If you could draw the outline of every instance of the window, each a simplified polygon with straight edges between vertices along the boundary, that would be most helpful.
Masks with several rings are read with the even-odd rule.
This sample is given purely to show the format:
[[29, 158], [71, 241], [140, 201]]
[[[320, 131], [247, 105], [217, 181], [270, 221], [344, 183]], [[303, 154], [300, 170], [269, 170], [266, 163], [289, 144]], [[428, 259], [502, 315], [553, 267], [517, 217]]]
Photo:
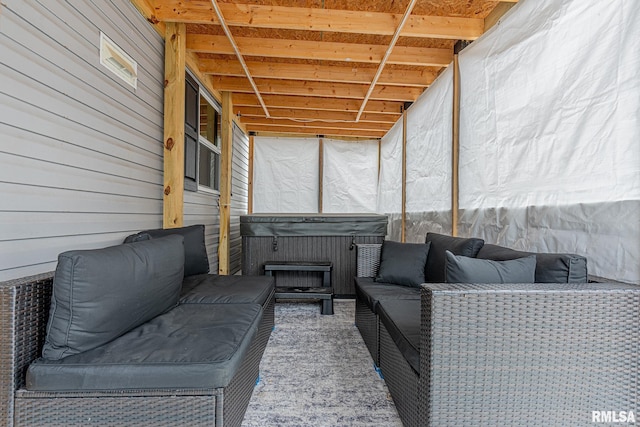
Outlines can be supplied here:
[[220, 118], [219, 114], [204, 95], [200, 95], [200, 131], [199, 140], [200, 146], [199, 165], [198, 184], [209, 189], [219, 191], [219, 169], [220, 147]]
[[205, 92], [199, 86], [196, 80], [187, 73], [185, 89], [185, 190], [194, 191], [219, 191], [220, 149], [220, 120], [219, 105]]

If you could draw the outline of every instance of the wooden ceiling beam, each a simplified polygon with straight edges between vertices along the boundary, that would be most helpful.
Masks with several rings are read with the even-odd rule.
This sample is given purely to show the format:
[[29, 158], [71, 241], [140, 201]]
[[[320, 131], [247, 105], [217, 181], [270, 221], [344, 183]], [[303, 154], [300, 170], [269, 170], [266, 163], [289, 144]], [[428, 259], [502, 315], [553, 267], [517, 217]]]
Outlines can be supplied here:
[[488, 16], [484, 20], [484, 31], [486, 32], [498, 22], [502, 16], [508, 12], [514, 5], [515, 7], [515, 2], [507, 2], [503, 1], [498, 3]]
[[[270, 112], [271, 118], [278, 119], [292, 118], [294, 119], [322, 121], [355, 121], [355, 112], [310, 110], [304, 110], [284, 108], [277, 108], [271, 107]], [[362, 122], [369, 122], [393, 124], [401, 117], [401, 115], [370, 113], [363, 113], [360, 120]], [[247, 117], [265, 117], [263, 111], [257, 107], [235, 107], [234, 114], [238, 115], [242, 118]]]
[[[379, 12], [276, 6], [245, 4], [220, 3], [219, 6], [228, 25], [232, 26], [307, 31], [322, 31], [357, 34], [392, 35], [403, 15]], [[476, 18], [414, 15], [410, 17], [400, 36], [407, 37], [474, 40], [483, 34], [484, 20]], [[169, 22], [184, 22], [206, 24], [215, 24], [219, 23], [208, 1], [164, 0], [155, 4], [154, 19]]]
[[[243, 55], [250, 56], [322, 60], [371, 63], [379, 64], [382, 59], [387, 46], [379, 45], [292, 40], [243, 37], [236, 37], [236, 42]], [[445, 67], [449, 65], [453, 58], [452, 50], [446, 49], [396, 46], [387, 63], [404, 65]], [[188, 34], [187, 39], [187, 50], [202, 53], [236, 55], [226, 36], [221, 36], [201, 34]]]
[[[269, 79], [255, 79], [256, 84], [260, 93], [267, 94], [305, 96], [311, 96], [333, 98], [362, 99], [366, 92], [367, 86], [360, 84], [317, 82], [309, 83], [300, 81]], [[396, 101], [415, 101], [422, 92], [422, 88], [391, 86], [379, 86], [375, 87], [370, 99]], [[210, 80], [217, 91], [227, 91], [239, 93], [253, 93], [253, 89], [246, 78], [238, 77], [214, 76]]]
[[[295, 96], [273, 95], [265, 95], [264, 99], [268, 107], [313, 110], [352, 112], [357, 113], [360, 106], [359, 100], [338, 98], [323, 98], [311, 96]], [[367, 105], [365, 112], [372, 112], [395, 115], [400, 113], [404, 104], [403, 102], [383, 101], [370, 101]], [[234, 107], [245, 106], [260, 106], [254, 94], [234, 93], [233, 98]]]
[[387, 131], [363, 130], [333, 129], [318, 127], [286, 127], [262, 125], [251, 125], [246, 128], [251, 132], [257, 132], [261, 134], [274, 134], [313, 135], [336, 136], [345, 136], [365, 138], [381, 138], [385, 135]]
[[249, 128], [254, 125], [274, 126], [283, 127], [304, 128], [308, 127], [315, 128], [338, 129], [359, 130], [371, 131], [370, 130], [387, 132], [386, 131], [393, 125], [388, 123], [355, 122], [351, 121], [341, 122], [319, 122], [315, 121], [311, 122], [305, 121], [297, 121], [289, 119], [280, 119], [249, 117], [242, 117], [241, 122], [243, 123]]
[[[247, 61], [247, 65], [252, 75], [257, 78], [271, 78], [275, 76], [279, 79], [288, 80], [329, 81], [336, 82], [369, 84], [374, 76], [375, 68], [366, 68], [355, 66], [337, 66]], [[386, 68], [379, 78], [379, 84], [386, 85], [427, 87], [437, 78], [437, 72], [431, 68], [408, 70]], [[242, 77], [245, 73], [237, 60], [231, 60], [201, 58], [199, 62], [200, 66], [200, 71], [206, 74]]]

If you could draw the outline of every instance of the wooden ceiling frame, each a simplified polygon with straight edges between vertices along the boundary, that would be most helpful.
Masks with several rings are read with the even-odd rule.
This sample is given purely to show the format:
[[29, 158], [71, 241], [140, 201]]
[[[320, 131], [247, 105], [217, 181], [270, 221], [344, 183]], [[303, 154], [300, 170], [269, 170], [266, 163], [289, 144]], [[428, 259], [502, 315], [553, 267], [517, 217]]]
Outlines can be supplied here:
[[[474, 40], [498, 22], [517, 0], [405, 0], [402, 4], [377, 0], [131, 0], [163, 36], [166, 23], [185, 23], [187, 28], [186, 45], [188, 64], [213, 93], [232, 92], [235, 120], [247, 131], [258, 134], [293, 135], [324, 135], [347, 138], [381, 138], [400, 117], [405, 103], [415, 101], [453, 60], [453, 46], [456, 40]], [[407, 14], [411, 2], [416, 6]]]
[[375, 88], [381, 74], [397, 42], [401, 32], [405, 25], [417, 1], [418, 0], [411, 0], [402, 18], [382, 59], [361, 105], [356, 117], [355, 121], [358, 122], [363, 114], [365, 107]]
[[[325, 61], [336, 61], [350, 63], [360, 63], [379, 64], [385, 54], [387, 45], [371, 44], [328, 42], [321, 42], [305, 40], [283, 39], [248, 37], [236, 37], [235, 40], [243, 55], [267, 58], [278, 58]], [[454, 57], [450, 49], [404, 46], [398, 46], [389, 57], [387, 63], [392, 64], [410, 66], [419, 66], [445, 67], [449, 65]], [[225, 36], [202, 34], [187, 34], [187, 50], [201, 54], [234, 55], [233, 47]]]
[[219, 22], [228, 40], [231, 45], [236, 56], [241, 65], [250, 84], [256, 96], [262, 107], [267, 118], [270, 116], [268, 109], [254, 80], [247, 66], [243, 56], [239, 49], [237, 44], [230, 30], [218, 5], [217, 0], [210, 0]]
[[[240, 27], [264, 28], [290, 30], [336, 32], [340, 33], [382, 35], [390, 36], [394, 34], [402, 15], [398, 14], [359, 10], [361, 11], [260, 5], [254, 4], [219, 3], [228, 25]], [[408, 21], [405, 29], [399, 36], [406, 37], [446, 39], [459, 39], [474, 40], [484, 32], [484, 19], [447, 16], [426, 16], [412, 16]], [[211, 10], [203, 2], [194, 2], [186, 9], [184, 0], [165, 0], [155, 2], [154, 18], [160, 21], [168, 21], [212, 25], [220, 24]]]

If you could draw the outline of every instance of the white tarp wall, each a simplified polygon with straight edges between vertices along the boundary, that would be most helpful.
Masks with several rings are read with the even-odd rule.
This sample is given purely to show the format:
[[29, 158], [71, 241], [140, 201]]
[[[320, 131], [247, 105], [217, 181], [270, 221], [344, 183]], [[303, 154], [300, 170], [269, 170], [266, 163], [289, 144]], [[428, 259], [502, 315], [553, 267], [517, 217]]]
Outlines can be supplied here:
[[376, 213], [376, 207], [378, 167], [378, 150], [379, 144], [378, 140], [362, 141], [348, 141], [323, 139], [323, 213]]
[[[406, 231], [406, 242], [424, 242], [427, 231], [451, 234], [451, 188], [452, 90], [452, 70], [447, 68], [407, 111], [407, 140]], [[380, 174], [378, 186], [378, 212], [389, 216], [388, 239], [400, 241], [401, 237], [402, 207], [402, 151], [403, 123], [400, 119], [389, 132], [382, 138]]]
[[407, 143], [406, 236], [406, 242], [424, 242], [427, 231], [451, 234], [451, 183], [452, 145], [453, 71], [451, 67], [443, 72], [430, 87], [407, 111]]
[[317, 138], [282, 138], [254, 137], [254, 162], [253, 213], [294, 213], [318, 212], [319, 178], [319, 146]]
[[[640, 50], [627, 47], [630, 40], [640, 40], [640, 3], [621, 0], [605, 2], [574, 0], [522, 0], [490, 31], [461, 53], [460, 218], [459, 235], [482, 237], [488, 242], [525, 250], [545, 252], [569, 252], [587, 255], [590, 275], [640, 284], [640, 104]], [[450, 233], [452, 70], [446, 70], [407, 112], [407, 241], [422, 241], [427, 231]], [[380, 177], [378, 191], [378, 212], [389, 214], [389, 239], [400, 240], [401, 222], [402, 120], [382, 139]]]
[[460, 206], [463, 211], [459, 234], [484, 237], [486, 241], [534, 251], [571, 252], [587, 255], [590, 274], [628, 282], [640, 282], [640, 64], [640, 50], [628, 44], [640, 39], [640, 1], [524, 0], [514, 7], [502, 22], [460, 54], [461, 84]]
[[402, 120], [399, 120], [381, 140], [380, 157], [380, 166], [378, 186], [377, 211], [388, 216], [388, 226], [387, 235], [390, 240], [400, 241], [401, 237], [402, 190], [402, 149], [403, 127]]
[[[320, 138], [290, 138], [254, 137], [254, 168], [253, 213], [319, 213], [320, 183]], [[379, 144], [378, 140], [360, 141], [348, 141], [323, 139], [322, 202], [322, 213], [376, 213]]]

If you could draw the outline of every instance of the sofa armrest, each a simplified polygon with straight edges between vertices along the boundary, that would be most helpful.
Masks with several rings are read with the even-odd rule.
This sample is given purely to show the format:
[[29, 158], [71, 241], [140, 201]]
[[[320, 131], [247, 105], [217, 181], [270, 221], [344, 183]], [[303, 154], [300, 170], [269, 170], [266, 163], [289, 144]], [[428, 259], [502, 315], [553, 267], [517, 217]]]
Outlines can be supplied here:
[[357, 277], [374, 277], [378, 274], [378, 270], [380, 265], [380, 257], [382, 244], [356, 244], [357, 250]]
[[430, 426], [466, 425], [482, 420], [483, 425], [586, 425], [592, 422], [593, 411], [632, 411], [638, 415], [640, 372], [638, 361], [640, 346], [637, 335], [640, 330], [640, 286], [585, 282], [581, 284], [515, 284], [493, 285], [431, 284], [423, 285], [421, 300], [420, 396], [419, 400], [420, 416]]
[[40, 357], [45, 337], [50, 305], [53, 276], [52, 272], [0, 283], [0, 352], [0, 425], [13, 425], [13, 404], [15, 391], [24, 386], [26, 369], [36, 358]]

